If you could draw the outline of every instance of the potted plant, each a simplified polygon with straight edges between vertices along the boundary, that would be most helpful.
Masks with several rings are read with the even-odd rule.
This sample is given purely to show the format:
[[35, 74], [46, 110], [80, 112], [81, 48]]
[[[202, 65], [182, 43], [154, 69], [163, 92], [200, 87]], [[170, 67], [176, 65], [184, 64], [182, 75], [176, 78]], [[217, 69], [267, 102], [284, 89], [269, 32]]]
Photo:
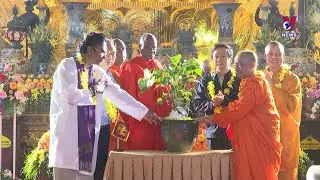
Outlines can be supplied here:
[[36, 26], [30, 34], [29, 39], [29, 44], [32, 52], [31, 59], [32, 63], [35, 68], [35, 72], [38, 74], [45, 74], [49, 63], [53, 60], [54, 55], [53, 51], [60, 43], [60, 35], [58, 31], [55, 31], [48, 26]]
[[196, 88], [196, 82], [202, 72], [200, 64], [197, 59], [192, 58], [187, 60], [185, 59], [181, 59], [181, 55], [175, 55], [177, 56], [170, 57], [171, 63], [164, 66], [164, 68], [160, 70], [158, 69], [151, 72], [145, 68], [144, 73], [144, 78], [139, 79], [138, 84], [142, 93], [155, 84], [158, 86], [162, 86], [168, 88], [168, 93], [163, 93], [162, 97], [158, 98], [156, 103], [162, 104], [164, 99], [170, 99], [172, 111], [162, 124], [162, 134], [167, 146], [167, 150], [170, 152], [181, 152], [190, 150], [194, 139], [198, 131], [198, 123], [189, 117], [189, 108], [191, 100], [194, 95]]
[[314, 163], [310, 158], [306, 152], [305, 152], [301, 149], [300, 148], [299, 157], [298, 174], [298, 180], [304, 180], [306, 179], [306, 175], [309, 168], [313, 165], [314, 165]]
[[49, 131], [45, 133], [44, 133], [37, 144], [39, 145], [26, 156], [25, 164], [22, 170], [22, 174], [24, 175], [24, 179], [27, 180], [32, 180], [36, 179], [43, 180], [52, 180], [53, 178], [53, 169], [48, 167], [49, 159], [49, 153], [50, 135]]

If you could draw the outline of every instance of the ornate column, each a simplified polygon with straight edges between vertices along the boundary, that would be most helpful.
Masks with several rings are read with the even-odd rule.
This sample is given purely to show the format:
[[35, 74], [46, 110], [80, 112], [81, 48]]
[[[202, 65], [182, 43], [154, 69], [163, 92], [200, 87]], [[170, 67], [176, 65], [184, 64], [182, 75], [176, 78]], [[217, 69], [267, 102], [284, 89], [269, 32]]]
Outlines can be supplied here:
[[90, 0], [60, 0], [60, 1], [66, 7], [68, 22], [68, 36], [69, 34], [68, 40], [66, 44], [66, 52], [67, 56], [74, 56], [76, 53], [80, 42], [84, 39], [85, 25], [84, 17], [85, 11], [88, 6], [91, 2]]
[[224, 3], [215, 3], [211, 5], [216, 9], [219, 21], [219, 42], [224, 42], [228, 44], [234, 48], [234, 51], [236, 51], [236, 44], [234, 43], [233, 36], [233, 21], [235, 12], [241, 3], [233, 2], [228, 2]]

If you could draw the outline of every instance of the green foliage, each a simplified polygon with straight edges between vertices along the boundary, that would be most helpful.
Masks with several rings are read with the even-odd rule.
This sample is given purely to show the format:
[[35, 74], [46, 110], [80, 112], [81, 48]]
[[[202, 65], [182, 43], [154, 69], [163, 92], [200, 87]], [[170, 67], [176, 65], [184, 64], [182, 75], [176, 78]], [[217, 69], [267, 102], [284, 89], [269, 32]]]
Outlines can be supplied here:
[[269, 23], [264, 23], [262, 27], [261, 28], [260, 32], [258, 34], [255, 38], [255, 44], [254, 42], [257, 51], [264, 51], [264, 47], [271, 41], [278, 41], [282, 43], [283, 43], [283, 39], [281, 37], [281, 32], [275, 29], [273, 30], [269, 25]]
[[24, 175], [25, 179], [26, 180], [32, 180], [36, 179], [41, 176], [53, 177], [52, 176], [52, 168], [49, 168], [48, 165], [49, 155], [48, 151], [43, 149], [37, 148], [36, 148], [33, 150], [26, 156], [25, 165], [22, 170], [22, 174]]
[[312, 160], [309, 157], [307, 153], [306, 153], [301, 149], [299, 154], [299, 158], [298, 175], [298, 180], [305, 180], [306, 178], [306, 174], [310, 166], [312, 166], [314, 164]]
[[58, 31], [54, 31], [53, 29], [48, 26], [36, 26], [30, 34], [29, 39], [30, 47], [32, 51], [32, 61], [38, 63], [47, 63], [51, 62], [54, 56], [53, 55], [53, 51], [58, 45], [62, 43], [62, 38]]
[[161, 98], [157, 99], [157, 104], [162, 104], [164, 99], [170, 100], [171, 104], [171, 107], [179, 112], [181, 108], [187, 113], [190, 103], [191, 99], [195, 92], [195, 83], [198, 77], [201, 76], [202, 71], [200, 64], [198, 60], [193, 58], [186, 60], [181, 59], [182, 55], [177, 55], [169, 58], [171, 59], [171, 64], [165, 66], [162, 70], [156, 69], [151, 73], [148, 69], [144, 70], [144, 78], [139, 79], [138, 84], [141, 92], [144, 92], [154, 85], [155, 82], [157, 87], [166, 87], [168, 91], [167, 93], [163, 93]]
[[320, 0], [316, 0], [318, 1], [314, 2], [310, 8], [306, 9], [307, 16], [306, 20], [306, 24], [309, 29], [311, 34], [313, 34], [317, 32], [320, 32]]

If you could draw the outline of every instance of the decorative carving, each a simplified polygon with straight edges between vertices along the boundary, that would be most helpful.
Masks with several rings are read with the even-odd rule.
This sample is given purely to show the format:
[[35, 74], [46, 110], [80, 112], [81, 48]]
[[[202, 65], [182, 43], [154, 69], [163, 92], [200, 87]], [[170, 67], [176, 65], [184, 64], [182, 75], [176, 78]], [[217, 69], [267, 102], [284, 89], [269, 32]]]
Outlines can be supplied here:
[[28, 153], [37, 146], [38, 141], [41, 137], [43, 133], [49, 130], [49, 118], [48, 114], [24, 114], [20, 116], [19, 115], [17, 123], [18, 121], [19, 132], [20, 136], [18, 136], [19, 140], [17, 145], [20, 153], [19, 152], [19, 157], [22, 161], [16, 162], [18, 163], [20, 168], [22, 168], [24, 164], [25, 155]]
[[132, 55], [133, 50], [132, 49], [132, 32], [128, 26], [126, 25], [122, 25], [122, 26], [118, 28], [113, 32], [112, 33], [112, 38], [118, 38], [120, 39], [125, 43], [126, 47], [127, 57], [131, 57]]
[[235, 12], [238, 7], [239, 7], [240, 3], [232, 2], [228, 3], [216, 3], [211, 5], [216, 9], [219, 21], [219, 41], [228, 43], [229, 42], [233, 42], [233, 21]]
[[85, 20], [87, 31], [96, 31], [103, 32], [109, 39], [109, 35], [110, 35], [119, 27], [122, 22], [121, 16], [118, 11], [104, 10], [100, 9], [102, 10], [90, 10], [86, 11]]
[[177, 32], [177, 49], [180, 54], [182, 54], [183, 58], [187, 58], [191, 56], [196, 57], [197, 57], [197, 51], [195, 47], [195, 42], [196, 40], [194, 30], [181, 30]]

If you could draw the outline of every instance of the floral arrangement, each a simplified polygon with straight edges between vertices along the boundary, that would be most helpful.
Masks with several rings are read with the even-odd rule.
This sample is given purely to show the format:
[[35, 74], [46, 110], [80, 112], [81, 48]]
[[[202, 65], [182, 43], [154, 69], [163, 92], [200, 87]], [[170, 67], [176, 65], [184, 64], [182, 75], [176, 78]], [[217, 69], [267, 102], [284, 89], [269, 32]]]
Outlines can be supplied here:
[[198, 132], [198, 135], [194, 144], [193, 145], [193, 150], [196, 151], [204, 151], [208, 150], [208, 145], [206, 137], [206, 125], [202, 123], [203, 124], [200, 124]]
[[304, 96], [311, 96], [316, 95], [315, 91], [320, 88], [318, 87], [317, 87], [319, 82], [318, 78], [320, 77], [318, 73], [314, 72], [315, 73], [300, 73], [298, 74], [301, 80], [301, 83]]
[[303, 103], [304, 108], [303, 115], [304, 116], [308, 118], [315, 119], [319, 116], [320, 112], [320, 92], [319, 77], [320, 77], [318, 73], [314, 72], [315, 73], [305, 73], [307, 74], [300, 73], [299, 76], [301, 80], [303, 95], [304, 102]]
[[161, 98], [157, 99], [157, 104], [162, 104], [164, 99], [167, 99], [171, 103], [172, 111], [167, 118], [168, 119], [184, 120], [189, 119], [188, 116], [190, 103], [196, 89], [195, 87], [195, 83], [202, 73], [202, 69], [198, 60], [193, 58], [188, 60], [182, 59], [182, 55], [175, 55], [177, 56], [170, 57], [171, 63], [164, 66], [162, 70], [157, 69], [152, 72], [146, 69], [144, 71], [144, 78], [138, 79], [138, 83], [141, 93], [146, 91], [155, 84], [158, 87], [164, 87], [167, 91], [163, 93]]
[[53, 171], [51, 167], [50, 169], [48, 166], [49, 156], [48, 158], [49, 152], [50, 137], [50, 133], [51, 132], [47, 131], [42, 136], [38, 142], [38, 146], [28, 154], [25, 161], [25, 165], [23, 168], [22, 172], [25, 178], [25, 180], [32, 180], [37, 179], [42, 176], [45, 176], [52, 179], [52, 175]]
[[46, 101], [50, 100], [50, 96], [52, 85], [52, 80], [49, 75], [42, 75], [36, 76], [32, 74], [27, 75], [25, 74], [16, 74], [12, 73], [12, 69], [10, 65], [6, 65], [3, 72], [0, 73], [0, 98], [3, 102], [4, 108], [6, 110], [6, 114], [13, 114], [14, 108], [15, 108], [18, 115], [22, 114], [25, 109], [26, 105], [38, 105], [38, 103], [42, 103]]
[[312, 59], [318, 64], [320, 64], [320, 50], [316, 50], [312, 52], [311, 50], [309, 53], [309, 54], [311, 58]]
[[48, 63], [52, 61], [54, 57], [53, 51], [58, 45], [62, 44], [62, 40], [61, 35], [58, 30], [57, 32], [49, 26], [36, 26], [30, 34], [29, 43], [30, 43], [30, 47], [32, 51], [32, 56], [31, 58], [32, 62], [37, 63]]

